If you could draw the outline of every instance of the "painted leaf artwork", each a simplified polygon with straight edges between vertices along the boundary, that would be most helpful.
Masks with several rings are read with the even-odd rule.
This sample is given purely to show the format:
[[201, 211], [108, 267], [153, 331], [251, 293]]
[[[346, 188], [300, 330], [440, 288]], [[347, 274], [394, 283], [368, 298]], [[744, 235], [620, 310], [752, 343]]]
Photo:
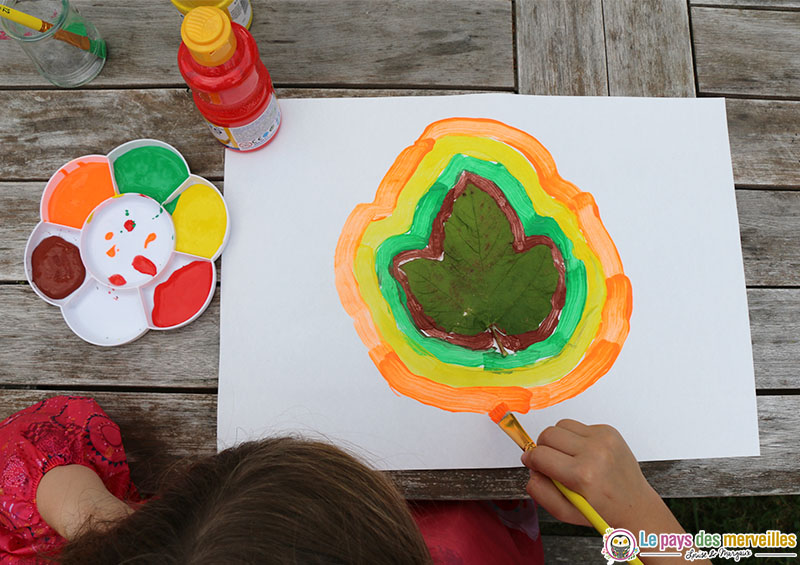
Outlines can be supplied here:
[[616, 248], [603, 225], [593, 196], [560, 177], [550, 153], [531, 135], [494, 120], [455, 118], [431, 123], [414, 145], [400, 154], [380, 184], [374, 203], [358, 205], [348, 218], [338, 242], [335, 261], [337, 291], [373, 361], [394, 391], [449, 411], [488, 412], [504, 401], [515, 412], [550, 406], [583, 392], [612, 367], [628, 335], [633, 293]]

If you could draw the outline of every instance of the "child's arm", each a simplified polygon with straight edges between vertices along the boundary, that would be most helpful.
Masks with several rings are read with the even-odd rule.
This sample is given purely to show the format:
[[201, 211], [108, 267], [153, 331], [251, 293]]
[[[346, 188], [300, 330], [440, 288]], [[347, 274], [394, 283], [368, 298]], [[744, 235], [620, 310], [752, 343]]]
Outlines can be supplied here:
[[[561, 420], [556, 426], [547, 428], [538, 437], [538, 447], [523, 454], [522, 461], [532, 472], [526, 491], [555, 518], [565, 522], [589, 526], [588, 521], [557, 489], [548, 477], [559, 481], [569, 488], [583, 495], [601, 516], [613, 527], [627, 529], [637, 536], [640, 529], [650, 533], [684, 533], [683, 529], [661, 498], [645, 479], [634, 456], [617, 430], [605, 425], [588, 426], [573, 420]], [[661, 557], [658, 562], [668, 562], [673, 560]], [[708, 561], [696, 561], [695, 563], [711, 563]]]
[[89, 527], [103, 527], [104, 523], [113, 522], [130, 514], [134, 510], [109, 492], [97, 474], [91, 469], [82, 465], [72, 464], [57, 467], [49, 471], [42, 477], [36, 492], [36, 506], [44, 521], [63, 537], [69, 540], [76, 536], [85, 524]]

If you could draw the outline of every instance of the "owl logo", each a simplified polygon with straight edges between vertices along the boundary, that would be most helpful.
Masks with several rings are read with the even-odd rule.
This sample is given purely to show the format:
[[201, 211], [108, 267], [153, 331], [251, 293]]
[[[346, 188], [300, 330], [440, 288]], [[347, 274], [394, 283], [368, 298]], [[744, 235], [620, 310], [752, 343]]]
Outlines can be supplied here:
[[611, 553], [613, 557], [622, 560], [627, 556], [631, 547], [631, 541], [627, 535], [622, 535], [616, 534], [611, 539]]
[[604, 535], [604, 545], [602, 553], [608, 561], [608, 565], [619, 562], [626, 562], [636, 557], [639, 551], [634, 535], [630, 531], [623, 529], [615, 529], [613, 530], [609, 528]]

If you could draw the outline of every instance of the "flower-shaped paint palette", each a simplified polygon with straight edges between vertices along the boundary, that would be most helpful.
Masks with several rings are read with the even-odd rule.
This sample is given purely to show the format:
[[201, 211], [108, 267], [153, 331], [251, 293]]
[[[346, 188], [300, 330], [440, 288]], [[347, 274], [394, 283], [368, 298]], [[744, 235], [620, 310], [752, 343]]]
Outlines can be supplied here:
[[60, 307], [65, 320], [74, 333], [88, 342], [104, 346], [120, 345], [135, 340], [150, 329], [173, 329], [190, 323], [204, 311], [213, 297], [216, 285], [216, 271], [214, 263], [226, 244], [229, 228], [227, 207], [218, 189], [206, 179], [191, 174], [184, 158], [172, 146], [156, 140], [142, 139], [123, 144], [105, 156], [93, 155], [77, 158], [60, 168], [47, 183], [41, 202], [41, 221], [30, 235], [25, 252], [25, 272], [32, 289], [46, 302]]

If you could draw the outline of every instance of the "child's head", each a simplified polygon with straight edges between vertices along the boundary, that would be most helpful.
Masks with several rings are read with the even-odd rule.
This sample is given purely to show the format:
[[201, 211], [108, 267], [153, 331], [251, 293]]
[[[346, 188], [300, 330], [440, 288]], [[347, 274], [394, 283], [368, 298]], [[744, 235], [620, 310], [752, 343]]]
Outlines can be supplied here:
[[328, 444], [291, 438], [278, 438], [243, 444], [196, 463], [132, 515], [103, 533], [88, 533], [65, 548], [62, 557], [64, 563], [242, 564], [247, 563], [301, 564], [356, 563], [418, 564], [431, 562], [428, 551], [401, 495], [388, 479], [337, 448]]

